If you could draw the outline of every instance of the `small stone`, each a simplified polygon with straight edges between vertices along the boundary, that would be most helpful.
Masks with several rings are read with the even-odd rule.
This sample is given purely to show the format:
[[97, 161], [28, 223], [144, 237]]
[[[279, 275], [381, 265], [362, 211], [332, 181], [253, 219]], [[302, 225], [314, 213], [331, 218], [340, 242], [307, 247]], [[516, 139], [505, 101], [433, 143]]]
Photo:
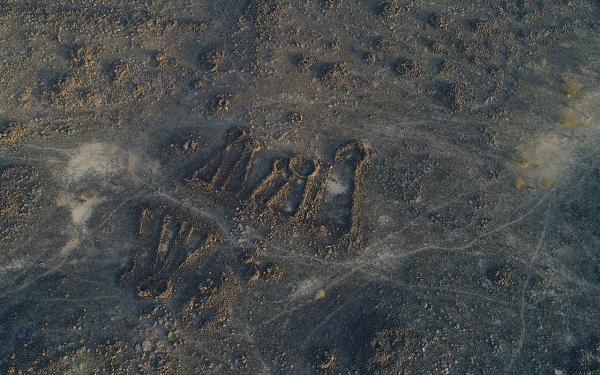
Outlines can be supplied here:
[[337, 85], [341, 84], [344, 80], [347, 74], [344, 64], [332, 63], [333, 64], [328, 64], [322, 69], [320, 77], [324, 83], [331, 85]]
[[296, 112], [291, 112], [288, 117], [288, 121], [293, 124], [299, 124], [305, 121], [305, 120], [304, 116], [300, 113]]
[[298, 67], [301, 71], [306, 71], [310, 70], [312, 66], [313, 66], [315, 61], [313, 57], [309, 55], [302, 53], [296, 57], [295, 62]]
[[441, 15], [438, 13], [434, 13], [428, 17], [428, 24], [433, 27], [439, 29], [444, 29], [444, 30], [448, 28], [450, 24], [448, 18], [445, 16]]
[[228, 111], [233, 107], [233, 96], [231, 95], [218, 95], [214, 97], [213, 98], [210, 103], [210, 109], [215, 113], [223, 112]]
[[213, 47], [214, 48], [209, 48], [203, 51], [200, 55], [199, 59], [200, 67], [204, 69], [209, 72], [216, 72], [227, 57], [226, 52], [219, 48]]
[[407, 59], [401, 59], [396, 63], [394, 68], [399, 75], [403, 77], [409, 77], [414, 78], [422, 76], [420, 68], [415, 60]]
[[316, 301], [323, 299], [326, 295], [325, 291], [322, 289], [321, 289], [316, 293], [315, 300]]
[[377, 60], [377, 55], [376, 55], [373, 53], [366, 53], [364, 56], [364, 58], [367, 64], [372, 64], [376, 62]]
[[395, 2], [380, 2], [377, 8], [377, 13], [379, 17], [386, 19], [394, 19], [398, 17], [402, 14], [402, 8]]

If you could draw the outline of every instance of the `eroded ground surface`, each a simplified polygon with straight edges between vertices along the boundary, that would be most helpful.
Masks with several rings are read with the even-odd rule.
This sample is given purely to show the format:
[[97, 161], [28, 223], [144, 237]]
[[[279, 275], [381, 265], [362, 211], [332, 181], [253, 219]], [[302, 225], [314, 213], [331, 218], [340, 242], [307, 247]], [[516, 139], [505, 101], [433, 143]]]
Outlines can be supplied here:
[[600, 164], [600, 3], [589, 0], [418, 1], [254, 0], [247, 1], [65, 2], [4, 2], [0, 4], [0, 235], [0, 372], [11, 374], [188, 374], [592, 374], [600, 372], [600, 214]]

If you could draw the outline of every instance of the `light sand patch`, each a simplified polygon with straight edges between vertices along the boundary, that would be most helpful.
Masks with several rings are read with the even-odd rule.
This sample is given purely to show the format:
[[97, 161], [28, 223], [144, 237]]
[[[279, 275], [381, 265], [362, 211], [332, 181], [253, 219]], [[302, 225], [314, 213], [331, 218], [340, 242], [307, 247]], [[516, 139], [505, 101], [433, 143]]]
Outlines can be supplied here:
[[580, 95], [582, 99], [574, 101], [573, 110], [579, 114], [583, 125], [589, 125], [593, 127], [597, 127], [600, 126], [600, 91], [592, 92], [585, 95]]
[[[117, 185], [124, 189], [123, 179], [134, 185], [145, 182], [138, 176], [149, 176], [156, 175], [161, 164], [133, 148], [125, 149], [115, 144], [99, 143], [89, 143], [81, 146], [74, 152], [63, 171], [65, 186], [56, 203], [60, 206], [70, 207], [72, 222], [76, 227], [83, 226], [99, 205], [108, 200], [106, 190], [107, 186], [112, 194]], [[119, 183], [110, 184], [112, 178], [119, 178]], [[88, 183], [88, 179], [93, 179], [94, 183]]]
[[394, 222], [393, 218], [391, 216], [387, 215], [380, 215], [377, 220], [380, 226], [389, 226], [393, 224]]
[[561, 124], [548, 132], [517, 147], [517, 165], [521, 168], [518, 186], [539, 185], [548, 188], [552, 187], [555, 181], [559, 181], [561, 176], [575, 164], [581, 156], [577, 151], [588, 148], [594, 148], [600, 138], [600, 92], [596, 92], [585, 95], [578, 95], [578, 99], [574, 100], [568, 110], [571, 115], [576, 117], [576, 121], [570, 122], [570, 126], [566, 127], [562, 118], [559, 122]]
[[116, 148], [115, 145], [111, 147], [101, 143], [92, 143], [81, 146], [69, 161], [66, 172], [66, 176], [69, 181], [76, 181], [80, 180], [87, 175], [91, 174], [102, 177], [105, 177], [116, 172], [119, 168], [119, 164], [123, 164], [123, 160], [119, 160]]
[[299, 298], [305, 297], [309, 295], [315, 296], [317, 292], [321, 288], [322, 284], [317, 278], [311, 278], [302, 281], [296, 288], [294, 292], [290, 296], [290, 300], [293, 301]]
[[26, 265], [27, 264], [24, 259], [18, 259], [13, 261], [9, 264], [2, 266], [0, 266], [0, 278], [4, 278], [5, 277], [7, 273], [17, 271], [23, 269]]
[[104, 198], [94, 197], [87, 200], [80, 202], [73, 201], [69, 204], [71, 211], [72, 221], [74, 225], [79, 226], [84, 225], [89, 218], [92, 214], [95, 208], [107, 200]]
[[86, 224], [86, 222], [91, 216], [96, 208], [108, 199], [106, 197], [94, 196], [85, 197], [80, 196], [78, 197], [70, 193], [64, 193], [57, 198], [56, 205], [70, 208], [72, 223], [75, 227], [80, 227]]
[[142, 152], [133, 148], [124, 148], [112, 143], [88, 143], [82, 145], [74, 151], [61, 173], [61, 177], [64, 184], [56, 199], [56, 205], [70, 209], [71, 221], [69, 227], [65, 229], [69, 237], [67, 243], [61, 250], [61, 257], [67, 256], [77, 248], [90, 229], [87, 225], [88, 220], [92, 217], [99, 206], [108, 201], [110, 197], [118, 196], [119, 190], [134, 187], [138, 187], [150, 182], [160, 169], [160, 163], [152, 159]]
[[344, 184], [340, 178], [334, 174], [332, 174], [328, 180], [327, 183], [327, 193], [331, 195], [332, 196], [345, 194], [349, 190], [349, 186], [346, 184]]
[[60, 252], [60, 256], [64, 257], [68, 255], [73, 252], [81, 242], [81, 241], [78, 236], [72, 236], [69, 240], [63, 247]]
[[76, 182], [81, 180], [85, 177], [96, 177], [107, 179], [117, 175], [126, 175], [132, 179], [136, 179], [138, 175], [144, 174], [155, 174], [160, 167], [160, 163], [133, 149], [123, 149], [115, 144], [97, 143], [89, 143], [81, 146], [74, 154], [69, 161], [65, 173], [65, 178], [68, 183]]

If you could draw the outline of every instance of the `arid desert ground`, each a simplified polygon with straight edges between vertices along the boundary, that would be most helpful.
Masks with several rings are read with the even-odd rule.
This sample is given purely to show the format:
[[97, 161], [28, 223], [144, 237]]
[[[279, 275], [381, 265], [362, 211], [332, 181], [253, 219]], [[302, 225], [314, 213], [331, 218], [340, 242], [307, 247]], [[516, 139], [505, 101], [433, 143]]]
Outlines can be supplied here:
[[1, 1], [0, 7], [0, 374], [599, 374], [600, 367], [600, 2], [596, 0], [422, 0], [40, 1]]

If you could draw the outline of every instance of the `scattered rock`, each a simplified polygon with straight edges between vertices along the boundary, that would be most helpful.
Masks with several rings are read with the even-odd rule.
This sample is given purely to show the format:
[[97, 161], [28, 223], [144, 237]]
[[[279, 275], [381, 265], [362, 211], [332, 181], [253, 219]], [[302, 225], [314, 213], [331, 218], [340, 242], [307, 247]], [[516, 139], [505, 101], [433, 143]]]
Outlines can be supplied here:
[[120, 59], [110, 63], [107, 70], [107, 74], [111, 82], [120, 82], [129, 74], [130, 70], [129, 66], [124, 61]]
[[70, 74], [59, 74], [59, 75], [42, 83], [40, 93], [43, 100], [53, 105], [63, 105], [70, 103], [69, 99], [73, 99], [74, 90], [78, 87], [78, 83], [75, 77]]
[[438, 74], [448, 74], [453, 72], [457, 70], [457, 68], [449, 59], [445, 59], [440, 62], [439, 66], [439, 70]]
[[347, 73], [345, 66], [345, 64], [335, 63], [331, 63], [324, 66], [321, 71], [320, 77], [324, 83], [329, 85], [336, 86], [342, 84], [345, 80]]
[[252, 20], [259, 26], [265, 26], [268, 24], [272, 24], [280, 19], [284, 9], [283, 3], [279, 0], [253, 0], [249, 5], [247, 9], [247, 13]]
[[369, 361], [369, 369], [374, 372], [379, 373], [400, 374], [405, 373], [406, 366], [417, 356], [416, 349], [413, 344], [413, 341], [416, 336], [416, 332], [412, 330], [406, 330], [400, 327], [393, 329], [385, 329], [377, 333], [375, 338], [371, 341], [371, 347], [374, 353], [373, 357]]
[[429, 16], [428, 21], [428, 25], [429, 25], [437, 29], [440, 29], [445, 30], [449, 28], [450, 24], [449, 19], [445, 16], [438, 13], [434, 13]]
[[399, 17], [402, 13], [402, 8], [395, 2], [380, 2], [377, 8], [377, 13], [380, 18], [389, 19], [394, 19]]
[[77, 68], [85, 70], [91, 70], [93, 66], [93, 59], [94, 53], [93, 49], [89, 46], [85, 45], [79, 45], [71, 49], [69, 57], [69, 61]]
[[342, 0], [323, 0], [321, 3], [321, 4], [324, 9], [330, 10], [338, 8], [343, 4]]
[[445, 82], [439, 85], [439, 91], [441, 95], [441, 98], [445, 105], [452, 109], [459, 110], [463, 108], [467, 103], [467, 95], [466, 88], [462, 86], [455, 83]]
[[168, 66], [172, 68], [179, 66], [179, 60], [176, 58], [172, 57], [167, 60], [167, 62]]
[[338, 52], [341, 50], [341, 42], [338, 40], [340, 39], [335, 39], [330, 42], [326, 44], [326, 48], [330, 49], [331, 51]]
[[159, 51], [161, 52], [157, 52], [154, 57], [159, 64], [164, 62], [165, 61], [167, 57], [165, 52], [163, 51]]
[[513, 284], [514, 280], [514, 276], [512, 272], [508, 268], [501, 266], [494, 266], [489, 268], [486, 272], [486, 277], [491, 281], [498, 285], [503, 286], [509, 286]]
[[377, 51], [381, 53], [393, 53], [398, 52], [399, 48], [397, 44], [395, 43], [390, 39], [386, 37], [381, 37], [376, 39], [374, 46]]
[[422, 73], [420, 68], [415, 60], [407, 59], [399, 59], [394, 66], [395, 71], [402, 77], [412, 78], [421, 77]]
[[484, 20], [473, 20], [470, 22], [471, 30], [474, 32], [481, 33], [486, 32], [490, 32], [491, 30], [491, 22]]
[[266, 281], [274, 283], [282, 280], [284, 276], [284, 272], [283, 268], [279, 265], [274, 263], [269, 263], [271, 264], [266, 265], [263, 271], [262, 270], [263, 277]]
[[0, 123], [0, 145], [14, 144], [24, 136], [26, 132], [24, 125], [16, 121], [5, 120]]
[[315, 62], [315, 58], [310, 55], [303, 53], [301, 53], [295, 58], [295, 62], [299, 69], [304, 72], [309, 71], [314, 64]]
[[6, 168], [0, 172], [0, 221], [4, 222], [24, 219], [31, 214], [34, 207], [32, 203], [37, 202], [41, 197], [42, 188], [38, 181], [39, 177], [33, 168], [29, 166], [18, 165]]
[[300, 124], [304, 122], [306, 120], [305, 119], [304, 115], [298, 112], [291, 112], [288, 116], [288, 121], [293, 124]]
[[373, 53], [369, 52], [364, 55], [365, 62], [368, 64], [372, 64], [376, 62], [377, 60], [377, 55]]
[[436, 41], [431, 44], [431, 49], [433, 53], [438, 54], [442, 54], [447, 53], [447, 48], [445, 44]]
[[315, 363], [316, 361], [314, 368], [327, 371], [331, 371], [338, 367], [335, 356], [333, 350], [328, 348], [329, 349], [323, 349], [319, 350], [316, 354]]
[[567, 374], [590, 374], [597, 373], [600, 369], [600, 333], [594, 333], [583, 343], [572, 348], [568, 357], [569, 365]]
[[212, 98], [210, 104], [210, 108], [213, 113], [216, 113], [228, 111], [233, 107], [233, 95], [229, 94], [221, 94], [223, 95], [218, 95]]
[[225, 51], [221, 49], [216, 47], [212, 47], [205, 50], [201, 53], [199, 59], [199, 63], [200, 67], [209, 72], [216, 72], [219, 68], [227, 56]]

